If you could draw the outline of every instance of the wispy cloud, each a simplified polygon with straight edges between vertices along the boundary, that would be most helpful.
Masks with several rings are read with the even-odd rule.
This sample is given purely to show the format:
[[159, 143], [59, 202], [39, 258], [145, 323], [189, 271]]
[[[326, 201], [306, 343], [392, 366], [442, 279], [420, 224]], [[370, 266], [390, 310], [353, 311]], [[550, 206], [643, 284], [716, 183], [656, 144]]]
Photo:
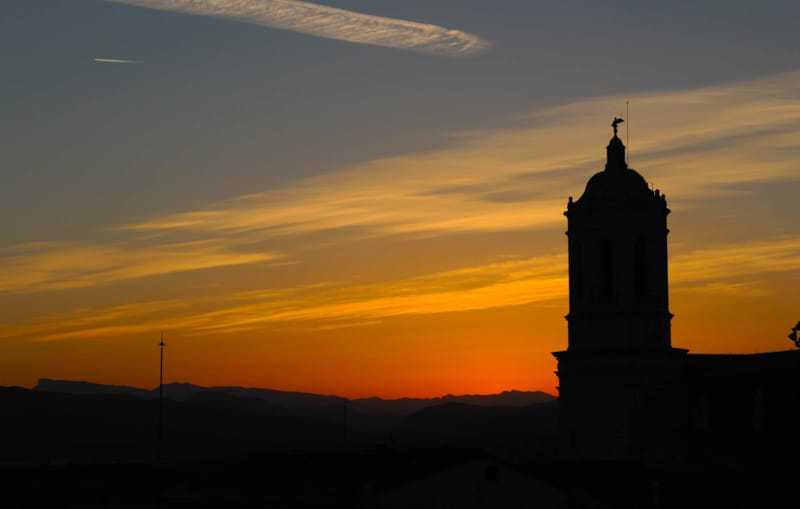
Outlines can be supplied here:
[[141, 61], [125, 59], [107, 58], [94, 58], [93, 61], [100, 64], [137, 64], [141, 63]]
[[[567, 194], [579, 195], [588, 176], [603, 167], [604, 145], [608, 138], [610, 115], [626, 103], [622, 97], [602, 97], [535, 112], [524, 118], [527, 127], [464, 133], [446, 148], [366, 162], [335, 174], [302, 181], [281, 190], [241, 196], [203, 209], [174, 214], [127, 226], [129, 230], [144, 232], [190, 232], [217, 237], [258, 231], [259, 238], [349, 228], [371, 235], [449, 234], [455, 232], [486, 232], [551, 227], [561, 223]], [[729, 193], [731, 184], [797, 178], [800, 123], [800, 74], [794, 73], [751, 82], [676, 92], [645, 94], [632, 97], [637, 119], [632, 156], [633, 165], [641, 169], [653, 186], [667, 190], [671, 199], [707, 198]]]
[[108, 327], [111, 323], [118, 330], [131, 320], [144, 320], [146, 324], [145, 330], [152, 330], [154, 321], [167, 315], [188, 307], [187, 301], [183, 300], [162, 300], [128, 304], [103, 308], [86, 308], [73, 310], [68, 315], [56, 314], [40, 316], [36, 323], [28, 324], [10, 324], [0, 325], [0, 337], [6, 338], [15, 337], [37, 337], [48, 338], [56, 334], [54, 331], [60, 331], [65, 334], [95, 331]]
[[671, 264], [672, 281], [679, 286], [689, 286], [699, 283], [726, 283], [729, 290], [733, 290], [732, 285], [740, 286], [763, 274], [795, 271], [800, 270], [800, 238], [790, 238], [767, 241], [756, 241], [743, 244], [702, 249], [676, 257]]
[[482, 54], [491, 47], [490, 43], [475, 35], [435, 25], [371, 15], [295, 0], [107, 0], [113, 2], [166, 11], [231, 19], [242, 22], [298, 32], [324, 38], [414, 51], [426, 54], [453, 57], [472, 57]]
[[[159, 330], [176, 330], [185, 335], [213, 335], [248, 332], [289, 324], [301, 324], [314, 329], [327, 329], [372, 324], [391, 317], [473, 311], [553, 301], [566, 298], [568, 290], [566, 256], [562, 254], [507, 260], [382, 283], [355, 285], [318, 284], [278, 290], [254, 291], [212, 298], [137, 304], [107, 309], [86, 310], [24, 326], [0, 327], [0, 337], [36, 337], [43, 340], [56, 340], [86, 338], [110, 338]], [[671, 265], [673, 287], [679, 290], [728, 295], [753, 294], [751, 281], [765, 274], [794, 271], [800, 271], [800, 238], [785, 238], [694, 251], [676, 257]], [[758, 296], [766, 296], [767, 289], [758, 288]]]
[[329, 325], [335, 321], [346, 321], [345, 325], [352, 325], [352, 321], [361, 322], [404, 315], [420, 315], [470, 311], [518, 305], [549, 300], [563, 295], [566, 279], [565, 255], [553, 255], [521, 260], [505, 261], [450, 271], [445, 271], [400, 281], [365, 285], [310, 288], [281, 294], [279, 299], [270, 291], [263, 300], [257, 292], [246, 295], [252, 303], [216, 311], [206, 316], [195, 317], [194, 327], [201, 332], [223, 331], [232, 328], [239, 330], [256, 328], [273, 322], [294, 322], [321, 321]]
[[[159, 217], [121, 227], [122, 234], [134, 237], [128, 244], [62, 245], [46, 252], [20, 252], [5, 258], [0, 269], [0, 293], [83, 287], [137, 277], [262, 261], [276, 255], [249, 252], [240, 245], [276, 243], [275, 236], [295, 235], [309, 246], [311, 233], [337, 231], [325, 241], [346, 242], [349, 235], [370, 236], [446, 235], [459, 232], [480, 233], [562, 226], [566, 194], [579, 194], [588, 175], [601, 169], [609, 115], [625, 102], [616, 97], [587, 100], [529, 114], [527, 127], [463, 134], [453, 145], [440, 149], [366, 162], [331, 175], [296, 182], [283, 189], [238, 197], [203, 208]], [[792, 73], [752, 82], [686, 91], [638, 95], [632, 99], [639, 118], [659, 120], [637, 125], [632, 159], [654, 186], [667, 190], [672, 200], [729, 194], [732, 184], [796, 178], [800, 145], [800, 74]], [[135, 237], [154, 234], [153, 247], [136, 247]], [[181, 241], [186, 235], [207, 240], [188, 244]], [[280, 251], [291, 251], [288, 242], [282, 242]]]
[[[278, 323], [314, 323], [313, 328], [327, 329], [367, 324], [385, 318], [407, 315], [422, 315], [488, 309], [550, 300], [563, 296], [566, 287], [564, 254], [520, 260], [509, 260], [391, 282], [356, 285], [317, 284], [278, 290], [244, 292], [217, 298], [189, 299], [156, 303], [144, 303], [101, 310], [85, 311], [60, 317], [51, 317], [43, 322], [26, 327], [13, 326], [0, 327], [0, 337], [35, 336], [43, 340], [122, 336], [159, 329], [178, 330], [183, 334], [216, 334], [257, 330]], [[179, 307], [187, 308], [182, 313]]]
[[26, 293], [88, 287], [120, 281], [181, 272], [261, 262], [278, 259], [280, 255], [273, 252], [245, 252], [235, 250], [229, 243], [213, 240], [171, 243], [154, 246], [144, 246], [133, 243], [100, 245], [83, 245], [60, 243], [39, 243], [16, 246], [0, 257], [0, 293]]

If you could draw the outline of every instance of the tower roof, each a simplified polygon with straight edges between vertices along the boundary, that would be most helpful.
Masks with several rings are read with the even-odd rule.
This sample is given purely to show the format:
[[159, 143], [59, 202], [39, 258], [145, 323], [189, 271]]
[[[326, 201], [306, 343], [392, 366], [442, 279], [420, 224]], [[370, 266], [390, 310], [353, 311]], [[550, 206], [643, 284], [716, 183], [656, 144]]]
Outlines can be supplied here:
[[574, 207], [579, 209], [601, 207], [613, 207], [628, 206], [636, 208], [646, 207], [654, 203], [666, 205], [665, 198], [656, 191], [651, 190], [647, 182], [637, 171], [628, 167], [626, 159], [626, 147], [622, 141], [617, 135], [617, 124], [624, 121], [616, 118], [613, 123], [614, 133], [606, 148], [607, 158], [604, 170], [597, 173], [588, 180], [584, 193], [578, 200], [570, 205], [570, 210]]
[[641, 202], [652, 200], [654, 193], [649, 187], [646, 181], [639, 173], [632, 169], [625, 168], [624, 170], [613, 171], [605, 170], [597, 173], [588, 181], [584, 192], [577, 203], [589, 205], [618, 204]]

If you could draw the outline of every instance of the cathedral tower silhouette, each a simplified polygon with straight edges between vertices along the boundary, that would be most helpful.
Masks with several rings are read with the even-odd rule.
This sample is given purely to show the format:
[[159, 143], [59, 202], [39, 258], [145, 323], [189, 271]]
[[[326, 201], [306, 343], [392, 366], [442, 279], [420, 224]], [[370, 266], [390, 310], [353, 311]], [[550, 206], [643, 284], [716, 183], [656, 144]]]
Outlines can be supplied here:
[[569, 350], [663, 350], [671, 347], [667, 255], [667, 216], [669, 212], [665, 196], [649, 188], [645, 179], [634, 170], [627, 167], [625, 160], [625, 147], [615, 133], [608, 146], [606, 168], [590, 179], [583, 194], [577, 202], [569, 202], [566, 214], [568, 221], [570, 284]]
[[617, 126], [623, 119], [613, 119], [614, 134], [608, 145], [606, 168], [590, 178], [582, 195], [576, 202], [570, 197], [565, 215], [568, 221], [569, 279], [568, 349], [557, 353], [560, 400], [560, 423], [564, 447], [576, 457], [619, 458], [683, 454], [679, 446], [686, 429], [686, 390], [684, 379], [686, 350], [671, 347], [667, 244], [667, 217], [669, 213], [665, 196], [657, 190], [651, 190], [644, 178], [627, 165], [624, 145], [617, 134]]

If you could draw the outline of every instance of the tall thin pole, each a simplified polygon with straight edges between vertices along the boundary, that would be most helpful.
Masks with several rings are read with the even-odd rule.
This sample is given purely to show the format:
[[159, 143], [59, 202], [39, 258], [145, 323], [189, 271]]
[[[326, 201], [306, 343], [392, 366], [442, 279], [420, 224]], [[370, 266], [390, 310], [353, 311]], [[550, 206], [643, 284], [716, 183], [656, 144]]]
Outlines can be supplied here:
[[164, 349], [166, 346], [163, 333], [162, 333], [159, 345], [160, 351], [160, 362], [159, 385], [159, 405], [157, 439], [157, 461], [161, 461], [163, 433], [163, 396], [164, 374]]
[[631, 149], [630, 144], [630, 120], [629, 105], [629, 101], [626, 101], [626, 143], [627, 147], [626, 154], [626, 160], [627, 158], [626, 164], [630, 164], [630, 153]]

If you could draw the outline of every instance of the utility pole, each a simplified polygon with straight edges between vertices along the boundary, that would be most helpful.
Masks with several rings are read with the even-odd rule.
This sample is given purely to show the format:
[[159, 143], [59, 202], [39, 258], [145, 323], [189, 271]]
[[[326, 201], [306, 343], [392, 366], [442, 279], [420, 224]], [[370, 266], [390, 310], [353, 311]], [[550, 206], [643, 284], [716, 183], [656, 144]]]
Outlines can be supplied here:
[[160, 362], [159, 385], [159, 404], [158, 419], [157, 442], [156, 458], [157, 462], [161, 461], [162, 452], [163, 430], [163, 396], [164, 374], [164, 351], [166, 344], [164, 339], [163, 331], [159, 345], [160, 351]]

